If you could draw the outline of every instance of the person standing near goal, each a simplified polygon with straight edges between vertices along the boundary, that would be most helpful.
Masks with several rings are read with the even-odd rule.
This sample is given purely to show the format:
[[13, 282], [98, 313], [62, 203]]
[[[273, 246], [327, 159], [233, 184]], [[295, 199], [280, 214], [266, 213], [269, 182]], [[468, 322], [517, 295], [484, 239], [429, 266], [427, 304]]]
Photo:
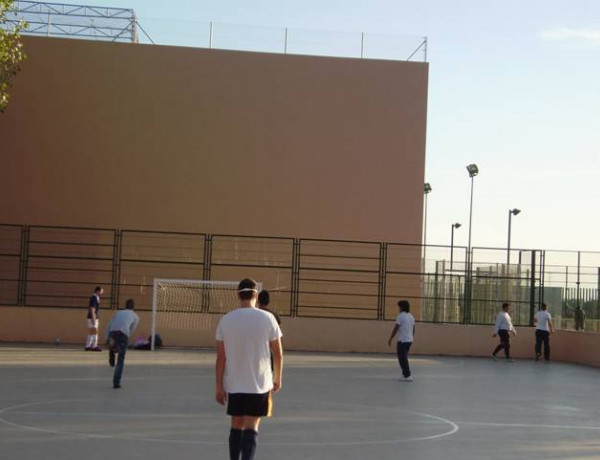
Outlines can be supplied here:
[[[248, 460], [253, 460], [256, 451], [259, 426], [261, 417], [272, 415], [272, 392], [278, 391], [282, 384], [283, 353], [281, 343], [282, 334], [273, 314], [256, 308], [257, 292], [257, 284], [253, 279], [245, 278], [238, 284], [238, 295], [240, 307], [225, 315], [219, 322], [216, 333], [217, 356], [216, 361], [216, 401], [223, 406], [227, 401], [227, 414], [232, 417], [229, 439], [230, 460]], [[270, 361], [271, 351], [274, 359], [274, 371], [271, 370]]]
[[547, 312], [547, 305], [543, 303], [540, 310], [534, 315], [534, 322], [536, 326], [535, 336], [536, 340], [535, 347], [535, 360], [538, 361], [542, 353], [542, 342], [544, 347], [544, 359], [549, 362], [550, 356], [550, 350], [549, 337], [554, 331], [550, 313]]
[[415, 321], [413, 316], [410, 312], [410, 305], [408, 300], [402, 300], [397, 303], [400, 311], [396, 319], [396, 323], [392, 331], [387, 344], [390, 346], [395, 335], [397, 334], [397, 356], [403, 375], [402, 381], [411, 382], [413, 381], [408, 359], [408, 354], [414, 340], [415, 328]]
[[498, 314], [496, 323], [494, 327], [494, 332], [493, 337], [499, 336], [500, 343], [492, 353], [491, 357], [495, 360], [497, 360], [497, 354], [500, 350], [504, 349], [507, 362], [515, 362], [510, 356], [510, 332], [516, 337], [516, 332], [509, 314], [510, 306], [508, 303], [503, 303], [502, 310]]
[[88, 333], [86, 342], [85, 351], [95, 351], [97, 352], [102, 351], [98, 344], [99, 313], [100, 305], [100, 299], [104, 292], [101, 286], [97, 286], [94, 291], [94, 292], [89, 301], [87, 317], [87, 323]]

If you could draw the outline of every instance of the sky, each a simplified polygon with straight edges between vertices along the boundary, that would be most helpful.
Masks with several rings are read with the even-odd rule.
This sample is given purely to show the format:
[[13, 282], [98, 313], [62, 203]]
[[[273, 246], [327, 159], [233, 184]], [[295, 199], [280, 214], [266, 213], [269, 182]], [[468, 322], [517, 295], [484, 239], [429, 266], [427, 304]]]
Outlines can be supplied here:
[[506, 248], [509, 209], [518, 208], [523, 212], [512, 218], [511, 247], [592, 251], [600, 251], [600, 185], [600, 2], [596, 0], [422, 0], [409, 2], [401, 0], [298, 0], [212, 1], [192, 0], [166, 1], [144, 0], [70, 0], [65, 3], [134, 8], [141, 25], [155, 41], [165, 44], [203, 44], [207, 22], [357, 33], [387, 34], [428, 38], [429, 84], [425, 183], [429, 182], [434, 190], [428, 195], [426, 243], [450, 245], [451, 224], [458, 222], [463, 226], [455, 232], [455, 245], [467, 245], [471, 182], [465, 166], [475, 162], [481, 171], [474, 181], [472, 232], [472, 246]]

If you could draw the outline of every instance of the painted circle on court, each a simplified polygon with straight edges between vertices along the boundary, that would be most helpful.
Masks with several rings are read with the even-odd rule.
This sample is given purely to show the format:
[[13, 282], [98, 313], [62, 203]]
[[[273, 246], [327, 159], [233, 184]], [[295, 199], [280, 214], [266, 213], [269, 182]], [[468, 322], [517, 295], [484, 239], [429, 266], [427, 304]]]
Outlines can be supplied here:
[[[136, 404], [121, 400], [121, 407], [112, 398], [94, 399], [66, 399], [30, 402], [10, 406], [0, 409], [0, 423], [25, 430], [43, 433], [88, 438], [167, 443], [223, 445], [227, 442], [223, 439], [224, 415], [222, 408], [215, 410], [206, 410], [198, 403], [206, 401], [199, 398], [170, 397], [162, 398], [135, 397]], [[277, 412], [273, 420], [271, 442], [266, 439], [261, 444], [265, 446], [342, 446], [392, 444], [432, 440], [452, 435], [459, 430], [459, 426], [450, 420], [430, 414], [387, 407], [375, 407], [363, 404], [314, 401], [309, 404], [305, 401], [281, 400], [277, 405], [287, 410]], [[364, 431], [365, 424], [370, 424], [370, 430]], [[362, 433], [357, 439], [356, 433]]]

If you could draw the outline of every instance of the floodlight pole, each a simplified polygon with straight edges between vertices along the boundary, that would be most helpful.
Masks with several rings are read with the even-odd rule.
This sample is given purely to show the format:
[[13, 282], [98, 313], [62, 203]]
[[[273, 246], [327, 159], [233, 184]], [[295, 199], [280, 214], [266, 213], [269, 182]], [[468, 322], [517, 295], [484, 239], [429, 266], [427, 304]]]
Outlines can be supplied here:
[[478, 175], [479, 170], [476, 164], [469, 164], [466, 168], [471, 179], [470, 207], [469, 220], [468, 245], [466, 276], [466, 296], [466, 304], [464, 322], [468, 324], [470, 322], [472, 287], [472, 249], [471, 245], [472, 227], [473, 196], [474, 186], [474, 177]]
[[508, 211], [508, 231], [507, 252], [507, 266], [506, 270], [508, 275], [508, 272], [510, 264], [510, 259], [511, 237], [511, 225], [512, 217], [513, 215], [517, 215], [522, 211], [514, 207], [514, 209]]
[[426, 272], [426, 262], [427, 240], [427, 215], [428, 195], [432, 190], [430, 183], [425, 183], [424, 186], [425, 201], [424, 214], [423, 249], [423, 267]]
[[458, 223], [454, 223], [451, 227], [451, 246], [450, 265], [450, 270], [452, 273], [453, 269], [453, 260], [454, 240], [454, 230], [460, 228], [462, 224]]

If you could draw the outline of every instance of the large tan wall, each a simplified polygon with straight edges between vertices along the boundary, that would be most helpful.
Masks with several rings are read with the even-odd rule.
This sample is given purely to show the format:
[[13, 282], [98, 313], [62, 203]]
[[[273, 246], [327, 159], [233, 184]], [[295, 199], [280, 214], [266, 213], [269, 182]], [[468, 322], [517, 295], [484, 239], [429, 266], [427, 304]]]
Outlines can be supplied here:
[[25, 46], [28, 58], [15, 80], [9, 110], [0, 116], [1, 162], [0, 222], [222, 233], [413, 242], [421, 242], [428, 65], [418, 63], [297, 56], [26, 37]]
[[[344, 352], [395, 352], [386, 343], [393, 326], [392, 321], [351, 320], [283, 317], [284, 347], [288, 350]], [[57, 336], [63, 343], [83, 343], [85, 336], [85, 311], [73, 309], [22, 307], [0, 307], [2, 316], [0, 324], [0, 340], [12, 342], [41, 342], [52, 343]], [[488, 357], [498, 340], [492, 337], [492, 326], [471, 326], [418, 323], [411, 354]], [[600, 367], [600, 334], [570, 331], [557, 331], [551, 338], [553, 360], [577, 363]], [[162, 326], [158, 329], [168, 346], [214, 347], [214, 332], [219, 316], [215, 317], [193, 330], [179, 329], [175, 331]], [[531, 328], [517, 328], [518, 336], [512, 340], [512, 355], [517, 358], [532, 359], [535, 331]], [[150, 316], [148, 312], [139, 312], [141, 320], [135, 336], [148, 334], [150, 329]], [[112, 312], [104, 311], [101, 318], [102, 333]]]

